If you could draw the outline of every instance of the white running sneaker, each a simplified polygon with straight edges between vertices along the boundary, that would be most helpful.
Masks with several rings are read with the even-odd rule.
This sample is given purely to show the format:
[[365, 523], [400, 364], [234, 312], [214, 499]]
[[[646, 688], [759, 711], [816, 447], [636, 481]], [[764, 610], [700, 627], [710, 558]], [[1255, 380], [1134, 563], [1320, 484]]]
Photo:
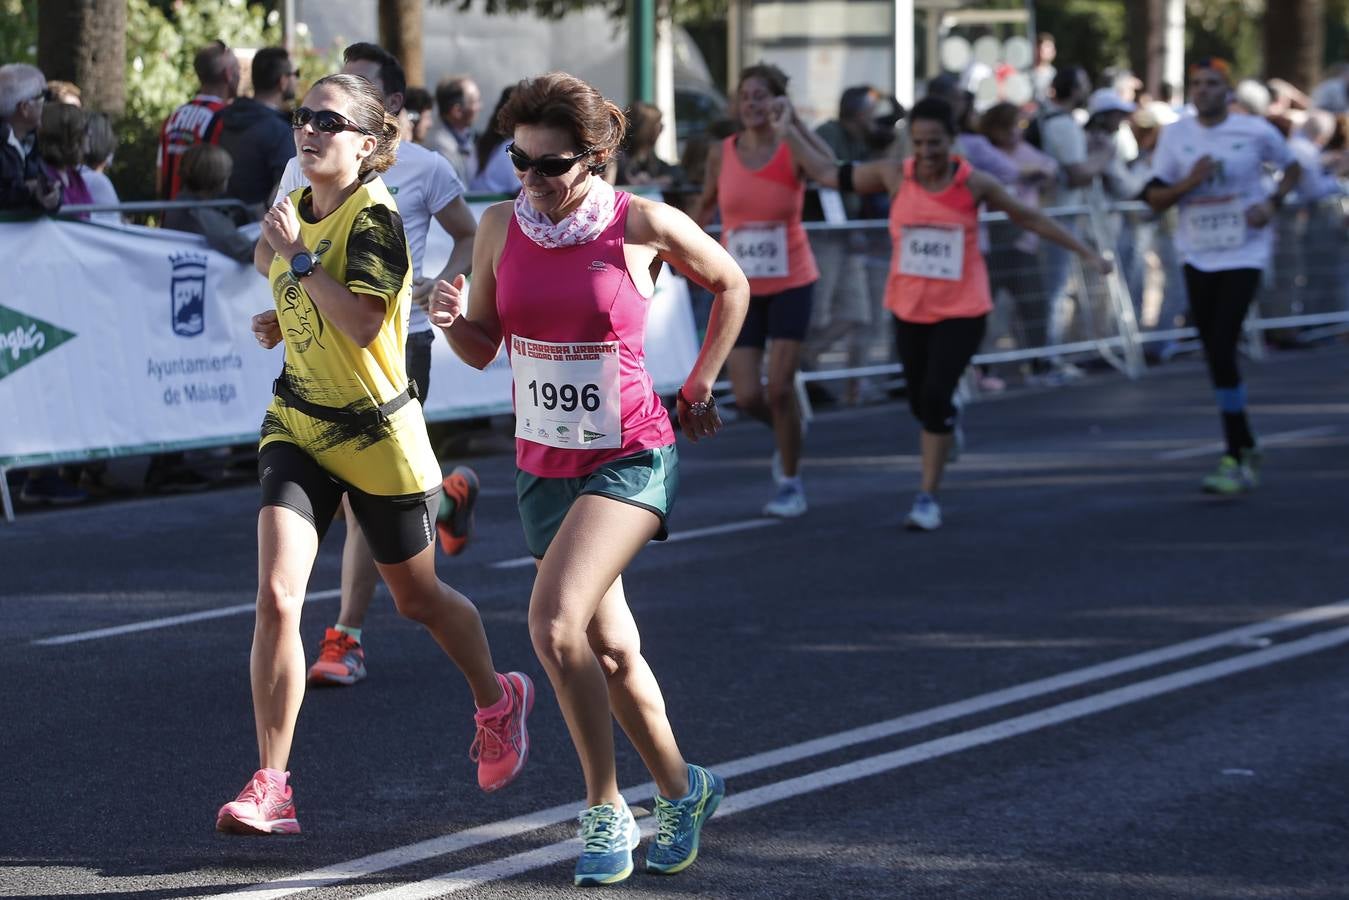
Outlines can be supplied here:
[[925, 492], [920, 492], [916, 497], [912, 507], [905, 520], [905, 527], [910, 530], [917, 531], [933, 531], [941, 526], [942, 520], [939, 506], [933, 497]]
[[763, 507], [763, 514], [783, 518], [792, 518], [802, 516], [807, 510], [807, 504], [803, 488], [796, 484], [788, 483], [779, 484], [779, 488], [775, 498]]

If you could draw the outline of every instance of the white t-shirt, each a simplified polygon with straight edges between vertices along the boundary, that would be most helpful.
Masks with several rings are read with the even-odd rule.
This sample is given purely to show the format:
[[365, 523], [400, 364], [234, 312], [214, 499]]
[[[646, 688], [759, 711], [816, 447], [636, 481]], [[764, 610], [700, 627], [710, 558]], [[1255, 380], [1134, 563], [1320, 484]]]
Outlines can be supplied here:
[[1084, 202], [1082, 188], [1069, 187], [1067, 183], [1067, 167], [1083, 163], [1087, 160], [1088, 148], [1085, 130], [1075, 119], [1070, 112], [1050, 104], [1042, 115], [1040, 122], [1041, 149], [1060, 165], [1059, 185], [1053, 202], [1054, 206], [1079, 205]]
[[[398, 207], [411, 256], [414, 278], [423, 276], [422, 267], [428, 233], [433, 216], [464, 193], [464, 187], [454, 169], [444, 157], [419, 145], [404, 141], [399, 143], [396, 163], [381, 176]], [[278, 199], [309, 183], [300, 170], [298, 156], [288, 162], [281, 179]], [[409, 333], [431, 330], [432, 326], [420, 306], [414, 303], [410, 306]]]
[[471, 181], [471, 189], [478, 192], [516, 194], [521, 186], [521, 181], [507, 151], [510, 141], [503, 141], [491, 154], [488, 159]]
[[[113, 184], [107, 175], [82, 165], [79, 170], [89, 191], [94, 204], [118, 204], [120, 201]], [[122, 224], [121, 214], [115, 212], [90, 213], [90, 220], [104, 224]]]
[[1164, 128], [1153, 159], [1154, 177], [1170, 185], [1185, 179], [1200, 156], [1209, 155], [1216, 164], [1213, 176], [1180, 200], [1182, 224], [1175, 241], [1186, 263], [1206, 272], [1244, 268], [1266, 268], [1273, 253], [1274, 228], [1244, 228], [1244, 236], [1234, 247], [1199, 247], [1184, 223], [1189, 212], [1231, 201], [1244, 210], [1268, 198], [1269, 189], [1264, 179], [1266, 164], [1282, 169], [1295, 161], [1283, 136], [1264, 119], [1246, 114], [1230, 114], [1219, 124], [1208, 128], [1195, 117], [1186, 117]]

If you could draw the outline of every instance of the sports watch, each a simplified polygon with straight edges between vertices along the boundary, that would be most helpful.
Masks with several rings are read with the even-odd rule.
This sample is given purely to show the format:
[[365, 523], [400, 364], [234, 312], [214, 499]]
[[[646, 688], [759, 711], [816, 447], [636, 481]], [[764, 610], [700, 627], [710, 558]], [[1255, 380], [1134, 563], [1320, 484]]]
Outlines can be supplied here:
[[314, 256], [306, 251], [301, 251], [290, 258], [290, 273], [295, 279], [299, 280], [312, 275], [316, 268], [316, 261]]

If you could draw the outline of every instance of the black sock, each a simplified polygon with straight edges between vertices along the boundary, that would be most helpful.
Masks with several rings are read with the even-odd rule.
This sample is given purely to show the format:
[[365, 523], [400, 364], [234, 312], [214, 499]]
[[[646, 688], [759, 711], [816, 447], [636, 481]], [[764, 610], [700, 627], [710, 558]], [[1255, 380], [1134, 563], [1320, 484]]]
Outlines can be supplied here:
[[1227, 453], [1235, 459], [1240, 459], [1241, 451], [1255, 446], [1255, 442], [1250, 430], [1246, 413], [1243, 411], [1231, 413], [1227, 412], [1222, 413], [1224, 435], [1227, 446]]

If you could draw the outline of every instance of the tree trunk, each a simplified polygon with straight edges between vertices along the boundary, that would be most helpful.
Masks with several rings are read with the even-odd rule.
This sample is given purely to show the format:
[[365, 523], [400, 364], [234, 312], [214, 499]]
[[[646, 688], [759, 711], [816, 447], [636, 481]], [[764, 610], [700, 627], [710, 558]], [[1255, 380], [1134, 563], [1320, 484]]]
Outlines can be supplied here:
[[1164, 0], [1134, 0], [1126, 5], [1127, 26], [1130, 64], [1134, 74], [1142, 80], [1147, 91], [1154, 97], [1158, 96], [1163, 78], [1164, 44]]
[[38, 6], [38, 66], [49, 80], [64, 80], [72, 82], [80, 88], [84, 108], [120, 115], [125, 109], [125, 81], [127, 10], [126, 0], [44, 0]]
[[422, 38], [423, 0], [379, 0], [378, 7], [379, 32], [381, 45], [399, 59], [405, 71], [409, 86], [425, 86], [425, 80]]
[[1325, 46], [1324, 0], [1268, 0], [1264, 24], [1265, 78], [1283, 78], [1305, 92], [1310, 92], [1319, 79], [1321, 62]]

